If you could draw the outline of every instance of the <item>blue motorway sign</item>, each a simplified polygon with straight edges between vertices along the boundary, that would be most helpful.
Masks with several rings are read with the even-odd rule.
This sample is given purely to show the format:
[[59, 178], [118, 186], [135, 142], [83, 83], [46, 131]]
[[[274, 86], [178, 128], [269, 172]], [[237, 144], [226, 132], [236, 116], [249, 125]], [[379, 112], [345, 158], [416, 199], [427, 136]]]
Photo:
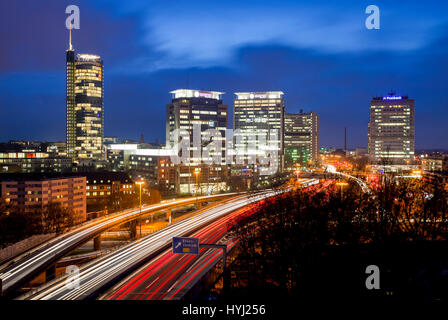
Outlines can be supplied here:
[[182, 254], [199, 254], [199, 238], [179, 237], [173, 237], [172, 240], [173, 249], [173, 253]]

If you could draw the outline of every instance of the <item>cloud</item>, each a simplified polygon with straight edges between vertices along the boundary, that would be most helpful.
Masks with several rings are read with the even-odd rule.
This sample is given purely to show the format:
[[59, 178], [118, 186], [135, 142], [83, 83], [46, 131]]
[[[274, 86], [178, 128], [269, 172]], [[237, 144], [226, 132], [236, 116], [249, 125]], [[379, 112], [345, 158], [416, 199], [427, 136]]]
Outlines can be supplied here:
[[364, 6], [352, 1], [339, 1], [335, 4], [319, 2], [319, 6], [294, 2], [282, 1], [269, 3], [257, 1], [229, 1], [218, 3], [214, 1], [178, 1], [167, 6], [155, 5], [153, 1], [149, 7], [137, 6], [144, 32], [142, 42], [149, 48], [160, 55], [154, 59], [141, 57], [136, 63], [139, 70], [152, 71], [165, 68], [177, 68], [223, 66], [233, 65], [236, 51], [242, 47], [252, 45], [275, 44], [301, 49], [313, 49], [328, 53], [359, 52], [376, 50], [395, 51], [418, 50], [437, 36], [437, 29], [447, 19], [443, 15], [431, 13], [431, 19], [422, 19], [410, 7], [418, 7], [419, 13], [424, 16], [428, 14], [428, 8], [421, 8], [418, 3], [409, 3], [407, 8], [402, 5], [380, 4], [382, 29], [378, 30], [367, 30], [364, 25], [366, 17]]

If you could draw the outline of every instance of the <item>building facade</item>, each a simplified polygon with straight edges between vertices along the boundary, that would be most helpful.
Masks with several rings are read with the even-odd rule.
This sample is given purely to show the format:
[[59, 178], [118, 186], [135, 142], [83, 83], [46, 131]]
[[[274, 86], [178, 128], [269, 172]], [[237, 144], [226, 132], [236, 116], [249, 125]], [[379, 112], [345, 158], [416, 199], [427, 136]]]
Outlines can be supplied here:
[[368, 149], [370, 161], [374, 165], [393, 168], [404, 167], [413, 163], [414, 157], [414, 115], [415, 103], [413, 99], [410, 99], [406, 96], [397, 96], [392, 93], [387, 96], [381, 97], [374, 97], [370, 103], [370, 120], [368, 128]]
[[[179, 164], [175, 164], [175, 171], [176, 177], [168, 180], [175, 183], [173, 188], [178, 192], [185, 193], [192, 193], [195, 179], [194, 172], [201, 170], [200, 184], [206, 184], [210, 187], [214, 188], [222, 184], [226, 174], [226, 146], [225, 142], [228, 123], [228, 106], [223, 103], [221, 96], [223, 92], [184, 89], [180, 89], [169, 92], [173, 95], [171, 103], [166, 106], [166, 148], [172, 148], [175, 143], [172, 134], [177, 129], [181, 137], [189, 137], [188, 160]], [[221, 151], [210, 147], [208, 157], [204, 158], [204, 149], [213, 141], [221, 145]], [[198, 128], [200, 131], [199, 151], [194, 145], [194, 136], [193, 131], [194, 127]], [[216, 162], [212, 159], [220, 153], [220, 160]], [[219, 135], [209, 133], [215, 130]], [[167, 179], [162, 178], [158, 181], [166, 181]], [[159, 168], [159, 173], [165, 168]]]
[[75, 177], [55, 176], [47, 177], [40, 175], [9, 175], [1, 176], [1, 195], [4, 200], [14, 208], [30, 213], [42, 211], [49, 203], [58, 203], [70, 210], [73, 214], [75, 223], [79, 223], [86, 220], [86, 177]]
[[19, 142], [2, 143], [0, 145], [0, 173], [35, 173], [70, 172], [72, 168], [72, 163], [70, 158], [64, 156], [64, 152], [60, 148], [61, 154], [57, 150], [59, 143], [39, 142]]
[[421, 161], [422, 170], [426, 171], [435, 172], [448, 172], [448, 156], [438, 156], [436, 157], [432, 157], [422, 158]]
[[70, 46], [66, 53], [66, 133], [67, 155], [76, 162], [80, 159], [103, 159], [104, 114], [103, 93], [103, 63], [100, 57], [96, 55], [86, 54], [78, 54], [75, 58], [75, 53], [70, 41]]
[[315, 112], [305, 113], [299, 112], [301, 113], [285, 113], [285, 120], [284, 142], [285, 146], [285, 167], [289, 168], [296, 165], [306, 166], [304, 165], [315, 164], [319, 161], [319, 152], [320, 148], [319, 143], [319, 117]]
[[100, 201], [101, 200], [108, 200], [113, 195], [119, 194], [124, 195], [130, 195], [134, 194], [135, 190], [135, 186], [133, 180], [126, 173], [120, 172], [109, 172], [105, 171], [103, 172], [89, 172], [81, 174], [86, 177], [86, 188], [87, 204], [90, 205]]
[[[166, 106], [166, 144], [167, 148], [171, 147], [175, 144], [171, 133], [178, 128], [180, 135], [188, 136], [190, 140], [190, 154], [191, 162], [199, 163], [203, 161], [202, 156], [196, 158], [193, 152], [193, 144], [194, 140], [193, 133], [193, 129], [194, 125], [199, 126], [201, 134], [201, 147], [210, 140], [210, 136], [205, 132], [210, 129], [219, 131], [221, 135], [221, 140], [225, 141], [226, 130], [228, 125], [228, 106], [224, 104], [221, 98], [222, 92], [184, 89], [180, 89], [169, 92], [173, 95], [172, 102]], [[225, 147], [223, 144], [222, 153], [225, 154]]]
[[212, 166], [205, 164], [197, 164], [191, 165], [175, 164], [171, 162], [170, 157], [160, 157], [158, 160], [158, 183], [160, 191], [164, 194], [193, 194], [193, 195], [218, 193], [228, 189], [228, 171], [226, 166]]
[[[249, 158], [255, 154], [259, 154], [269, 146], [273, 147], [277, 152], [277, 159], [273, 160], [277, 162], [278, 171], [282, 171], [283, 165], [284, 143], [284, 101], [282, 97], [284, 93], [280, 91], [270, 91], [266, 92], [238, 92], [234, 94], [238, 97], [234, 101], [233, 126], [235, 133], [234, 147], [237, 152], [241, 152], [247, 155], [243, 157], [245, 165], [241, 166], [244, 170], [248, 169], [257, 172], [257, 163], [251, 165]], [[259, 136], [265, 136], [265, 141], [259, 140]]]

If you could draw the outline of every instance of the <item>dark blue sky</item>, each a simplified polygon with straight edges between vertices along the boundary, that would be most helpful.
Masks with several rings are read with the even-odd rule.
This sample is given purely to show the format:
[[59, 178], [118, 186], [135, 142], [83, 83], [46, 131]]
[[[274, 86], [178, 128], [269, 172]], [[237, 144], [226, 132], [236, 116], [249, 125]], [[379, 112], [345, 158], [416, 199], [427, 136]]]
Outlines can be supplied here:
[[[199, 1], [97, 0], [93, 1], [31, 0], [2, 0], [0, 4], [0, 142], [12, 139], [65, 140], [65, 51], [68, 46], [68, 32], [65, 28], [65, 6], [72, 4], [79, 5], [81, 19], [80, 30], [73, 30], [73, 44], [76, 52], [98, 54], [103, 58], [105, 67], [105, 134], [137, 140], [142, 132], [147, 141], [165, 139], [165, 106], [170, 100], [169, 90], [186, 87], [189, 73], [190, 88], [225, 91], [224, 101], [232, 109], [233, 91], [284, 90], [287, 112], [316, 111], [321, 118], [321, 146], [343, 146], [344, 125], [348, 128], [348, 147], [366, 146], [369, 103], [372, 96], [383, 95], [393, 89], [399, 94], [407, 94], [416, 100], [416, 148], [448, 148], [447, 130], [448, 110], [448, 3], [437, 1], [241, 1]], [[381, 10], [381, 30], [365, 29], [365, 7], [376, 4]]]

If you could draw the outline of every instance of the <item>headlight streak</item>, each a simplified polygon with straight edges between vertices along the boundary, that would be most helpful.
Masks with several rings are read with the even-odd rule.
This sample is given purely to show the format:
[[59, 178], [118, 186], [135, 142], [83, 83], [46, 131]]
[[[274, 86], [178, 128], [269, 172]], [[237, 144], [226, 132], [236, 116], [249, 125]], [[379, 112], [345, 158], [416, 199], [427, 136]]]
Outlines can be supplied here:
[[30, 299], [79, 299], [89, 295], [96, 288], [101, 286], [107, 281], [116, 277], [125, 270], [161, 248], [165, 245], [170, 242], [172, 237], [181, 234], [185, 234], [201, 226], [243, 206], [263, 198], [274, 193], [269, 191], [250, 199], [235, 200], [232, 202], [206, 211], [186, 220], [181, 221], [154, 234], [147, 236], [137, 243], [133, 243], [96, 261], [82, 268], [79, 275], [80, 287], [76, 289], [68, 290], [65, 287], [65, 277], [60, 278], [57, 282], [46, 288], [41, 292], [31, 296]]
[[[10, 287], [15, 285], [23, 279], [32, 274], [44, 266], [57, 255], [67, 251], [67, 249], [75, 245], [84, 239], [88, 240], [89, 236], [94, 235], [100, 231], [119, 222], [140, 214], [140, 209], [126, 210], [122, 214], [100, 221], [92, 226], [76, 232], [69, 232], [68, 235], [61, 236], [61, 240], [51, 240], [48, 245], [29, 255], [25, 256], [12, 266], [4, 268], [4, 272], [0, 273], [0, 277], [3, 281], [3, 290], [7, 291]], [[144, 211], [155, 211], [162, 210], [174, 204], [178, 205], [191, 202], [192, 200], [216, 198], [218, 196], [202, 196], [198, 197], [194, 197], [173, 201], [158, 204], [144, 207]], [[237, 195], [233, 193], [225, 196]]]

